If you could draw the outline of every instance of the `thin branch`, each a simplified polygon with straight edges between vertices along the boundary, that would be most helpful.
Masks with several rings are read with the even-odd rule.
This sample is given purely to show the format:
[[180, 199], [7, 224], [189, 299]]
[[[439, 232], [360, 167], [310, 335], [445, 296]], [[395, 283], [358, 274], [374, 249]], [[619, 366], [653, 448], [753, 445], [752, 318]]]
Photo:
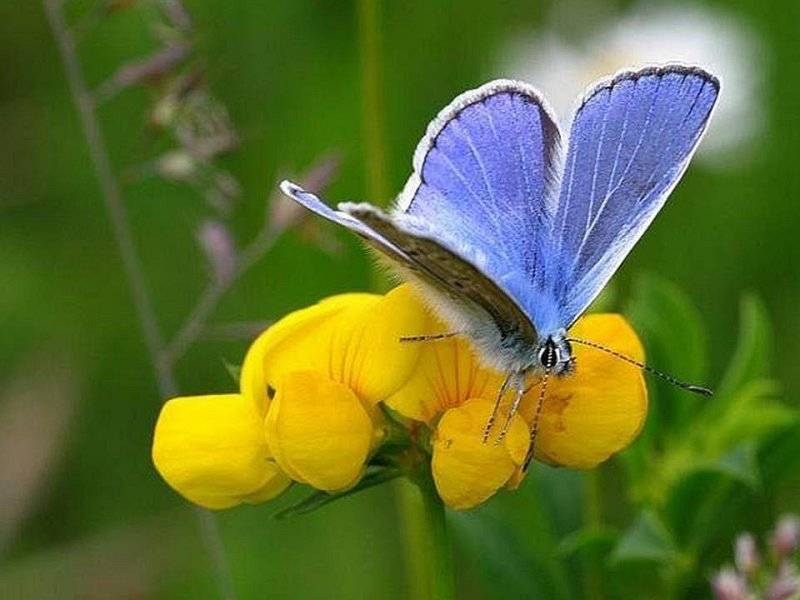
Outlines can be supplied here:
[[225, 279], [212, 279], [201, 294], [199, 299], [161, 355], [159, 360], [166, 365], [172, 366], [179, 360], [202, 333], [206, 324], [222, 298], [231, 288], [235, 282], [272, 248], [278, 236], [274, 234], [265, 226], [252, 242], [245, 248], [238, 258], [235, 270], [231, 276]]
[[[83, 130], [101, 189], [105, 206], [121, 256], [125, 273], [130, 285], [138, 318], [141, 324], [146, 347], [155, 366], [163, 343], [152, 302], [149, 296], [143, 270], [136, 251], [117, 179], [113, 172], [98, 121], [95, 115], [93, 98], [86, 83], [77, 56], [75, 40], [71, 34], [61, 12], [61, 2], [57, 0], [44, 0], [45, 10], [64, 65], [71, 93], [79, 111]], [[159, 391], [164, 398], [175, 394], [177, 386], [171, 373], [159, 366], [156, 369]]]
[[[238, 256], [233, 273], [227, 278], [210, 280], [193, 308], [163, 352], [160, 360], [167, 365], [174, 365], [185, 353], [190, 346], [203, 334], [211, 316], [222, 298], [240, 278], [268, 252], [283, 232], [291, 228], [301, 219], [309, 213], [300, 207], [297, 212], [291, 211], [282, 215], [272, 213], [257, 235]], [[313, 192], [319, 192], [333, 179], [338, 171], [340, 161], [336, 153], [325, 156], [311, 167], [300, 179], [305, 188]], [[280, 199], [280, 195], [270, 198], [270, 206], [275, 207]], [[290, 202], [291, 207], [298, 208], [294, 203]]]
[[[134, 243], [131, 229], [120, 191], [119, 184], [113, 172], [95, 111], [94, 101], [84, 78], [77, 54], [75, 40], [63, 17], [61, 0], [43, 0], [44, 8], [62, 59], [71, 94], [79, 111], [81, 123], [94, 167], [101, 189], [104, 203], [132, 293], [136, 312], [141, 326], [146, 347], [155, 373], [160, 395], [164, 400], [177, 394], [177, 384], [170, 365], [161, 360], [163, 349], [163, 341], [147, 286], [142, 266]], [[195, 507], [194, 511], [214, 572], [214, 577], [220, 596], [226, 600], [235, 598], [233, 582], [215, 516], [206, 510]]]
[[253, 340], [271, 325], [271, 321], [261, 320], [247, 321], [212, 324], [208, 324], [204, 327], [201, 335], [203, 339], [208, 340], [234, 341], [239, 340]]

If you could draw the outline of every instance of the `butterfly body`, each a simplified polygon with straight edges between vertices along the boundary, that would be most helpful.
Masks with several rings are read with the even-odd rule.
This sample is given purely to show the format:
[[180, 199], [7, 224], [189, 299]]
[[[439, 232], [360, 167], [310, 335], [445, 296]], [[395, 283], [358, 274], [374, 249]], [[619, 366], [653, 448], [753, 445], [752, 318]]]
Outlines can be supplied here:
[[705, 130], [720, 89], [717, 79], [701, 69], [680, 64], [623, 72], [589, 89], [576, 111], [564, 151], [557, 122], [539, 92], [524, 83], [500, 79], [460, 95], [433, 120], [415, 152], [411, 177], [389, 213], [366, 203], [343, 203], [335, 210], [288, 181], [281, 184], [284, 192], [307, 208], [357, 233], [405, 278], [415, 281], [432, 307], [454, 330], [468, 335], [486, 364], [514, 376], [520, 386], [528, 373], [567, 374], [575, 367], [568, 338], [569, 328], [596, 297], [658, 213], [682, 175]]

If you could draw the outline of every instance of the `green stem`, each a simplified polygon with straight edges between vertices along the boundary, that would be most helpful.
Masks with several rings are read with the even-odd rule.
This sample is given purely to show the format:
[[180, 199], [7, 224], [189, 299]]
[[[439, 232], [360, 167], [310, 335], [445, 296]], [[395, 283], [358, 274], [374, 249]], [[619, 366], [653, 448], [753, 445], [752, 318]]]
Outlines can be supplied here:
[[379, 23], [379, 0], [358, 0], [358, 29], [361, 66], [363, 114], [362, 123], [367, 184], [366, 188], [368, 201], [378, 204], [386, 202], [389, 198], [386, 170], [387, 161], [383, 130], [383, 97], [381, 81], [380, 32]]
[[[420, 600], [449, 600], [455, 597], [455, 584], [451, 548], [446, 525], [444, 506], [435, 489], [427, 461], [424, 459], [418, 462], [410, 477], [398, 480], [397, 486], [402, 528], [405, 535], [406, 561], [411, 592], [410, 597]], [[386, 149], [383, 132], [383, 100], [381, 80], [379, 0], [358, 0], [358, 21], [359, 43], [362, 65], [362, 82], [363, 106], [362, 119], [367, 197], [371, 202], [384, 203], [389, 197], [386, 173]], [[383, 288], [383, 283], [378, 275], [377, 286]]]
[[[586, 528], [592, 530], [599, 530], [602, 525], [602, 512], [599, 470], [595, 469], [586, 472], [586, 479], [584, 509], [584, 520]], [[586, 598], [600, 600], [604, 597], [601, 571], [597, 556], [587, 555], [584, 562], [584, 585]]]
[[452, 556], [452, 550], [448, 534], [444, 506], [436, 491], [429, 469], [425, 468], [423, 472], [417, 472], [412, 479], [400, 479], [397, 486], [402, 528], [406, 543], [406, 559], [410, 588], [409, 597], [420, 600], [452, 600], [455, 596], [455, 581]]

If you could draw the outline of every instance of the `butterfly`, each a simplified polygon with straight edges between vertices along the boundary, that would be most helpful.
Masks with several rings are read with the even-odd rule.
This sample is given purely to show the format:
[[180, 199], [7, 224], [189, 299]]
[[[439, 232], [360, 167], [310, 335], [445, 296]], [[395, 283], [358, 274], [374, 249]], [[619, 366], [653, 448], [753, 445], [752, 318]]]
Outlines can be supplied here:
[[[434, 309], [457, 332], [469, 336], [484, 363], [507, 374], [501, 396], [510, 383], [518, 388], [514, 409], [522, 396], [525, 378], [532, 373], [566, 375], [574, 368], [571, 343], [584, 343], [615, 354], [613, 350], [585, 340], [570, 339], [568, 330], [598, 295], [658, 213], [683, 174], [706, 129], [721, 88], [717, 78], [699, 67], [670, 64], [621, 72], [590, 87], [578, 104], [564, 144], [556, 119], [540, 93], [528, 84], [510, 80], [495, 80], [458, 96], [431, 122], [413, 157], [413, 173], [388, 213], [368, 203], [341, 203], [335, 211], [314, 195], [287, 181], [280, 184], [283, 192], [308, 209], [357, 233], [403, 276], [417, 282]], [[695, 392], [709, 393], [707, 389], [686, 384], [625, 357], [618, 356]]]

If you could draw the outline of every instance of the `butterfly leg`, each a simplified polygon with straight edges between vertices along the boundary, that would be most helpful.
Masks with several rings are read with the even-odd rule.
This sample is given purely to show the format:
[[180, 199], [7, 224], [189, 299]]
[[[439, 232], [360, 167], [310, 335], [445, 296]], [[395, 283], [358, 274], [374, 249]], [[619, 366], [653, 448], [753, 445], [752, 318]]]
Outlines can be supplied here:
[[462, 332], [449, 332], [447, 333], [411, 336], [403, 336], [399, 338], [399, 342], [418, 342], [435, 341], [454, 337], [465, 334]]
[[535, 445], [538, 433], [539, 422], [545, 396], [550, 371], [548, 368], [545, 372], [541, 382], [541, 386], [533, 422], [530, 435], [530, 442], [529, 447], [522, 469], [523, 473], [527, 471], [534, 456], [535, 452]]
[[491, 413], [484, 428], [482, 439], [483, 443], [487, 442], [492, 428], [496, 419], [502, 399], [509, 385], [510, 381], [514, 374], [513, 372], [509, 372], [503, 382], [499, 390]]
[[494, 444], [498, 445], [503, 441], [506, 436], [512, 420], [518, 409], [526, 390], [525, 385], [525, 377], [523, 373], [517, 373], [515, 382], [516, 388], [516, 392], [514, 400], [509, 410], [504, 424]]

